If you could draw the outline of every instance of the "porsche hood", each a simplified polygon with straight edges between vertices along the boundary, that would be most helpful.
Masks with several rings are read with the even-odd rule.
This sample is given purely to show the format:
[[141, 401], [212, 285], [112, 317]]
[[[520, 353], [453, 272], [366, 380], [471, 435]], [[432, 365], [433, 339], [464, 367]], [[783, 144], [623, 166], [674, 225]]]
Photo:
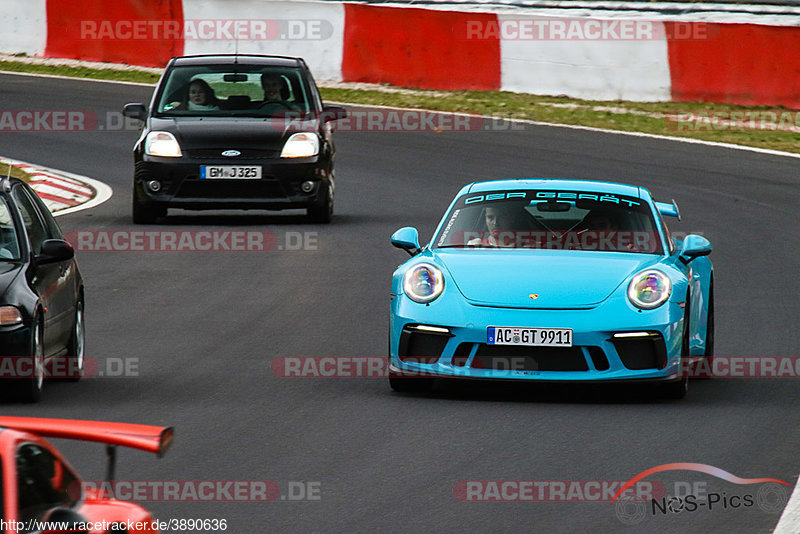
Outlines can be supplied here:
[[450, 274], [450, 278], [461, 293], [471, 304], [498, 307], [538, 309], [570, 309], [595, 307], [609, 297], [631, 275], [657, 262], [653, 255], [628, 253], [603, 253], [593, 252], [531, 251], [491, 249], [474, 251], [437, 251], [436, 258]]

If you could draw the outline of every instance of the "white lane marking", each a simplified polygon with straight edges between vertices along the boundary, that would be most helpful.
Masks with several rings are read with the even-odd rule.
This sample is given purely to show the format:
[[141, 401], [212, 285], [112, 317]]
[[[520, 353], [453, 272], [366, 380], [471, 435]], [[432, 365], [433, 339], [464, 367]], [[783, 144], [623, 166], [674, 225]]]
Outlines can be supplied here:
[[789, 500], [773, 533], [774, 534], [797, 534], [800, 530], [800, 479], [799, 479]]
[[27, 73], [21, 72], [0, 70], [0, 74], [25, 76], [60, 79], [67, 80], [85, 81], [126, 85], [151, 87], [155, 87], [156, 84], [138, 82], [122, 81], [87, 78], [83, 78], [68, 76], [48, 74], [38, 73]]
[[532, 125], [580, 130], [603, 133], [623, 135], [704, 145], [737, 150], [749, 151], [771, 155], [800, 158], [800, 153], [794, 153], [728, 143], [714, 142], [690, 138], [666, 136], [641, 132], [632, 132], [577, 125], [544, 122], [487, 115], [477, 115], [458, 112], [452, 112], [437, 110], [428, 110], [420, 108], [407, 108], [379, 105], [367, 105], [355, 103], [332, 101], [325, 101], [325, 103], [363, 108], [371, 108], [449, 114], [467, 117], [479, 117], [499, 121]]

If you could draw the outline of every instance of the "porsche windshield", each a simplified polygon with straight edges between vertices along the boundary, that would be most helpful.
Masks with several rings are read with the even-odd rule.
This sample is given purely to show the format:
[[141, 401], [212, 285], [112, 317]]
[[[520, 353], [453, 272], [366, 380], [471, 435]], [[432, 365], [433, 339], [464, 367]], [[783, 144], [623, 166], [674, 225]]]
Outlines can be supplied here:
[[579, 250], [660, 254], [662, 250], [661, 240], [649, 206], [643, 199], [594, 192], [531, 190], [525, 191], [502, 191], [463, 195], [448, 215], [434, 242], [436, 248], [456, 247]]
[[311, 96], [299, 69], [239, 64], [233, 65], [182, 66], [171, 69], [167, 79], [163, 82], [156, 113], [160, 116], [208, 116], [301, 117], [311, 109]]

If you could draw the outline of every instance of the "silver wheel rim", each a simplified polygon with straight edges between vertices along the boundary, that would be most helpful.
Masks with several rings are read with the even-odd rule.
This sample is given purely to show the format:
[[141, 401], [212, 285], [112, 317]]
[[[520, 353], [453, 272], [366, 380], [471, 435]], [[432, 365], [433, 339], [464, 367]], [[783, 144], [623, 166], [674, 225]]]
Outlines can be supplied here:
[[76, 353], [74, 359], [76, 363], [76, 372], [80, 375], [82, 374], [84, 365], [85, 337], [83, 307], [82, 303], [77, 307], [75, 331], [76, 341]]
[[34, 334], [34, 352], [33, 356], [34, 362], [33, 361], [35, 377], [34, 378], [37, 391], [42, 389], [44, 380], [44, 361], [42, 341], [41, 337], [42, 329], [41, 325], [37, 325]]

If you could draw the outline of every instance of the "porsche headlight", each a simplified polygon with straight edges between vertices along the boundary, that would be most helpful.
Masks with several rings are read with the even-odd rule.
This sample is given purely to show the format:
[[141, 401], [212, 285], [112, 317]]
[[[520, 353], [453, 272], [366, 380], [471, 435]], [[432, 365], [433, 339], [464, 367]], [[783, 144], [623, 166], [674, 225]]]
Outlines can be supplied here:
[[153, 131], [148, 134], [145, 141], [145, 154], [150, 155], [164, 157], [181, 157], [182, 153], [179, 144], [172, 133]]
[[661, 305], [668, 300], [671, 293], [671, 282], [668, 276], [661, 271], [650, 269], [637, 274], [631, 281], [628, 288], [628, 297], [633, 304], [642, 309], [653, 309]]
[[319, 139], [317, 135], [313, 133], [301, 132], [292, 135], [286, 142], [281, 153], [281, 158], [289, 158], [308, 157], [317, 155], [319, 151]]
[[444, 279], [442, 271], [433, 265], [426, 263], [422, 263], [413, 267], [406, 272], [404, 277], [403, 286], [405, 294], [414, 301], [420, 303], [427, 303], [433, 301], [442, 293], [444, 286]]

